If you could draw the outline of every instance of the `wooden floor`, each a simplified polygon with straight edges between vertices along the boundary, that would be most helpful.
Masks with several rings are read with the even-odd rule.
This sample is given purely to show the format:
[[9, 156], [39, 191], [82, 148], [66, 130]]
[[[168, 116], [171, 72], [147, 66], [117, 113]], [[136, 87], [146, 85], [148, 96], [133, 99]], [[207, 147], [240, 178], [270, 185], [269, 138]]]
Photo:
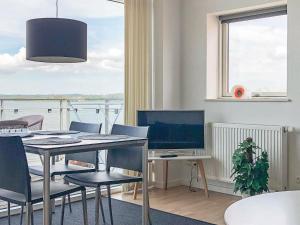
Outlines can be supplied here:
[[[159, 189], [154, 189], [150, 191], [150, 202], [151, 208], [153, 208], [172, 213], [208, 222], [219, 225], [223, 225], [224, 223], [223, 217], [226, 208], [230, 205], [241, 198], [215, 192], [209, 192], [210, 196], [208, 199], [204, 196], [204, 190], [197, 190], [197, 192], [193, 192], [189, 191], [188, 187], [180, 186], [181, 187], [170, 188], [166, 191]], [[114, 198], [134, 203], [140, 204], [142, 199], [141, 193], [140, 195], [139, 193], [137, 201], [132, 199], [132, 194], [124, 193], [114, 194]]]

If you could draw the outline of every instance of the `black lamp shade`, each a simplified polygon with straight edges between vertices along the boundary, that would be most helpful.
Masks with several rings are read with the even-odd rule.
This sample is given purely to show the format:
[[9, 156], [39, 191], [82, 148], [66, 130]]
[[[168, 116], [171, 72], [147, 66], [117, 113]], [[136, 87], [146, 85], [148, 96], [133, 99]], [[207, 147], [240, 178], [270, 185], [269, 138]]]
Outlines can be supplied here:
[[32, 61], [54, 63], [70, 63], [85, 62], [87, 59], [87, 24], [80, 21], [62, 18], [40, 18], [38, 19], [32, 19], [27, 21], [26, 26], [26, 59]]

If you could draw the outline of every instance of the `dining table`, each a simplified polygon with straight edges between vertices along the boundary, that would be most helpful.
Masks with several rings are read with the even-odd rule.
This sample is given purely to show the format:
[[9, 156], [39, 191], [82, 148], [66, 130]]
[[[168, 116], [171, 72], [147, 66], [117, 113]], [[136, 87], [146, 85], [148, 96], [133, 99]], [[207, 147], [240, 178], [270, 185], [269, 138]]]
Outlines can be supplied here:
[[50, 168], [51, 158], [60, 155], [66, 154], [87, 152], [91, 151], [100, 150], [108, 150], [116, 148], [128, 147], [131, 146], [135, 147], [140, 146], [143, 153], [143, 172], [144, 176], [142, 188], [143, 197], [142, 212], [142, 225], [148, 225], [148, 212], [149, 208], [148, 201], [148, 181], [147, 177], [148, 171], [148, 138], [129, 137], [118, 139], [111, 138], [111, 140], [108, 135], [106, 140], [105, 138], [101, 140], [94, 140], [80, 139], [80, 142], [73, 143], [69, 144], [45, 144], [43, 145], [39, 144], [35, 145], [29, 142], [31, 140], [47, 138], [47, 136], [43, 135], [35, 135], [32, 137], [23, 138], [24, 146], [26, 152], [39, 155], [43, 157], [43, 221], [43, 225], [50, 225], [51, 200], [50, 199], [50, 183], [51, 185]]

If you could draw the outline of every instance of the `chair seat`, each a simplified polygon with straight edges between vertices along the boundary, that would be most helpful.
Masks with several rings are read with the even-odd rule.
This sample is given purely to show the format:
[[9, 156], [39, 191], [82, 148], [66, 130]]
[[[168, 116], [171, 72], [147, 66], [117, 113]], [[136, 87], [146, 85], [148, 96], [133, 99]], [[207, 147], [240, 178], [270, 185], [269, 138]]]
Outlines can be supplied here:
[[124, 175], [120, 173], [116, 173], [110, 172], [111, 173], [105, 172], [95, 172], [91, 173], [66, 175], [64, 179], [68, 182], [87, 187], [98, 187], [104, 185], [109, 185], [118, 184], [129, 183], [140, 182], [144, 179], [142, 177], [130, 176]]
[[[54, 164], [56, 165], [51, 165], [50, 170], [50, 175], [52, 176], [69, 174], [78, 173], [83, 173], [94, 172], [95, 170], [95, 168], [89, 168], [76, 165], [68, 164], [69, 165], [63, 164]], [[39, 176], [43, 176], [43, 167], [41, 166], [30, 166], [29, 168], [29, 172], [32, 174]]]
[[[53, 199], [67, 195], [76, 192], [80, 191], [85, 189], [86, 188], [74, 185], [67, 185], [60, 182], [61, 183], [55, 182], [51, 182], [50, 185], [50, 198]], [[0, 198], [1, 200], [10, 202], [16, 204], [21, 205], [25, 205], [26, 203], [26, 199], [24, 195], [19, 193], [14, 192], [3, 189], [0, 189]], [[44, 182], [41, 181], [37, 182], [32, 182], [31, 185], [31, 203], [34, 204], [38, 203], [43, 202], [43, 183]]]

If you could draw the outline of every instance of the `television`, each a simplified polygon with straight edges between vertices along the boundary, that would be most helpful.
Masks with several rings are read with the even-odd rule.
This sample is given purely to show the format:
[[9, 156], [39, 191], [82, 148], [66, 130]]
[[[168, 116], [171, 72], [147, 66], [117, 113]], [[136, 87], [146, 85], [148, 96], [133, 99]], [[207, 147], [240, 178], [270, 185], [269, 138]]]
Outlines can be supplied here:
[[204, 111], [182, 111], [184, 110], [178, 111], [158, 110], [152, 111], [138, 111], [137, 116], [137, 122], [138, 126], [149, 126], [148, 141], [148, 148], [152, 150], [175, 149], [204, 149], [204, 145], [205, 133], [204, 129], [205, 125], [205, 115]]

